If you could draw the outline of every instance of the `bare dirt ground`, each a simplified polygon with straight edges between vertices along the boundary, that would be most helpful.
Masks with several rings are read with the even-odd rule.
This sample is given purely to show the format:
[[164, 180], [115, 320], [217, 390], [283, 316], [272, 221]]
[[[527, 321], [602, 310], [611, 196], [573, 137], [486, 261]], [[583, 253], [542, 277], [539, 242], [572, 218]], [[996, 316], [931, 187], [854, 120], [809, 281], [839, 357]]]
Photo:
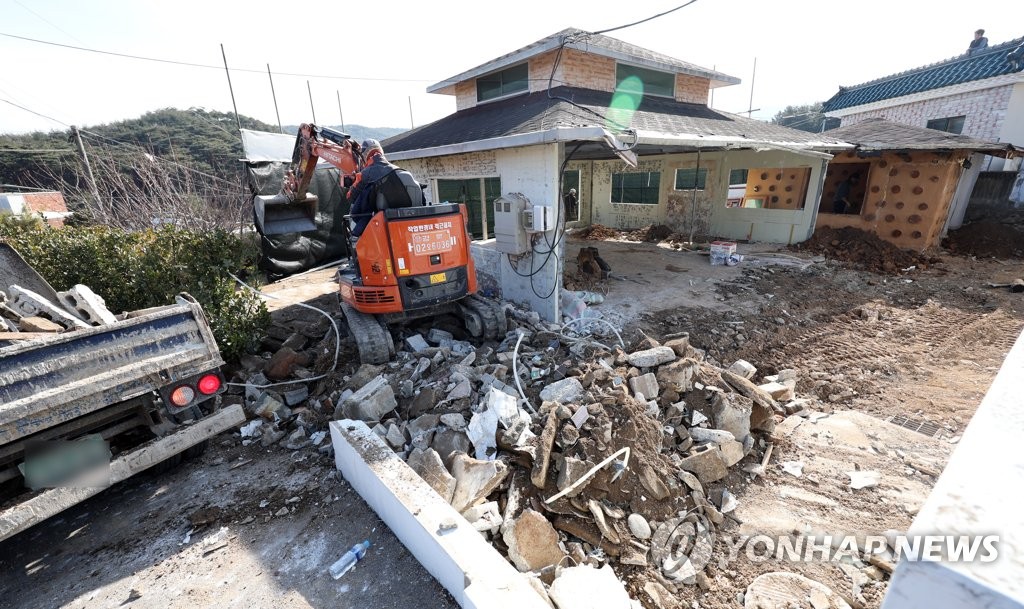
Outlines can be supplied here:
[[[691, 343], [724, 365], [743, 357], [758, 367], [758, 377], [791, 368], [799, 370], [798, 396], [812, 398], [807, 409], [830, 415], [815, 422], [808, 419], [777, 444], [766, 476], [755, 479], [736, 468], [719, 484], [735, 494], [740, 506], [720, 532], [724, 535], [905, 531], [1024, 324], [1024, 295], [984, 286], [1024, 276], [1024, 263], [941, 256], [925, 270], [885, 276], [768, 248], [740, 247], [747, 257], [739, 267], [712, 267], [703, 255], [642, 243], [569, 241], [568, 259], [580, 245], [596, 245], [613, 268], [613, 278], [596, 287], [607, 294], [598, 309], [625, 329], [627, 340], [689, 332]], [[237, 434], [214, 439], [206, 455], [167, 474], [138, 476], [0, 545], [0, 598], [10, 607], [454, 607], [453, 602], [334, 471], [332, 459], [316, 450], [289, 451], [280, 447], [242, 446]], [[750, 560], [743, 551], [733, 562], [725, 538], [717, 540], [706, 587], [679, 586], [672, 599], [676, 606], [736, 607], [747, 585], [760, 573], [779, 570], [800, 572], [831, 587], [858, 606], [879, 607], [888, 578], [866, 583], [857, 597], [850, 574], [836, 562], [799, 563]], [[271, 287], [290, 301], [314, 299], [326, 305], [335, 297], [330, 270]], [[325, 569], [348, 548], [366, 538], [373, 544], [367, 558], [340, 580], [331, 580]], [[857, 468], [879, 471], [883, 479], [877, 488], [851, 491], [846, 473]], [[897, 414], [927, 424], [923, 435], [885, 422]], [[626, 572], [625, 579], [635, 597], [651, 607], [638, 574]], [[800, 478], [779, 470], [782, 461], [804, 462]], [[226, 527], [226, 547], [206, 542]], [[342, 360], [343, 375], [355, 369], [354, 363]]]

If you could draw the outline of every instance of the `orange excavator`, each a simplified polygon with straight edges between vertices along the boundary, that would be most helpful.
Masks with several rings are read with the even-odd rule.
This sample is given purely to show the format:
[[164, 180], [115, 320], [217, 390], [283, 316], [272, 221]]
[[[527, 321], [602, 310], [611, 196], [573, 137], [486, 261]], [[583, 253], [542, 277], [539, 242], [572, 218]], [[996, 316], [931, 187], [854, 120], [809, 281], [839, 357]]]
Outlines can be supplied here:
[[[396, 353], [389, 325], [449, 313], [461, 317], [470, 335], [491, 340], [502, 337], [508, 330], [504, 310], [496, 303], [478, 296], [475, 268], [470, 253], [467, 210], [463, 204], [426, 205], [423, 189], [409, 172], [398, 168], [371, 186], [371, 201], [376, 205], [371, 219], [354, 245], [354, 255], [338, 269], [342, 308], [363, 363], [383, 364]], [[349, 186], [363, 166], [361, 147], [346, 133], [305, 123], [299, 127], [290, 170], [286, 174], [280, 195], [255, 197], [256, 217], [265, 233], [296, 232], [296, 227], [312, 225], [318, 198], [307, 190], [319, 158], [340, 169], [342, 186]]]

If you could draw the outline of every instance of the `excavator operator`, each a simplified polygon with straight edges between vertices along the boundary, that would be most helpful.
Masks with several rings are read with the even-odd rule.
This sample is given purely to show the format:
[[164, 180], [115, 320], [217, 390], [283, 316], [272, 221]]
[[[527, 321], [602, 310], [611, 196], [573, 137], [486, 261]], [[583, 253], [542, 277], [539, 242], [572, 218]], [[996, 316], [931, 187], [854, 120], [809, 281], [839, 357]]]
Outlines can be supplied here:
[[372, 218], [376, 208], [376, 198], [375, 193], [378, 182], [396, 169], [385, 157], [380, 143], [374, 139], [366, 139], [361, 145], [361, 150], [364, 157], [364, 165], [362, 170], [356, 174], [351, 187], [348, 192], [348, 197], [352, 204], [350, 212], [355, 225], [352, 231], [352, 237], [357, 239], [361, 235]]

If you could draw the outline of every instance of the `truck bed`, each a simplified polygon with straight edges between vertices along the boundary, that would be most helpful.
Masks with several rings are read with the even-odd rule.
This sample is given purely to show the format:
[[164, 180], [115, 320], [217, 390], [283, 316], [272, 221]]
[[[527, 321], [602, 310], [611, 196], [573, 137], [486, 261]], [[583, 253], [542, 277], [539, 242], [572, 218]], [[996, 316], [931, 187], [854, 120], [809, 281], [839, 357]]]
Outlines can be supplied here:
[[63, 333], [0, 347], [0, 447], [47, 429], [156, 390], [178, 380], [218, 367], [224, 363], [200, 305], [179, 298], [179, 304], [136, 312], [114, 324]]

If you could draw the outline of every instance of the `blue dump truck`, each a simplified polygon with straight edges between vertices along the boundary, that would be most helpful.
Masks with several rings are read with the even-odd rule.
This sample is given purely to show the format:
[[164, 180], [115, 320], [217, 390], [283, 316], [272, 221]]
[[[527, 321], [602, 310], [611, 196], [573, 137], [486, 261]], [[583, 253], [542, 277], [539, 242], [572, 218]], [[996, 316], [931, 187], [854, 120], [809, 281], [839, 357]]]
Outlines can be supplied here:
[[200, 304], [183, 294], [171, 305], [111, 316], [100, 324], [65, 307], [63, 311], [50, 311], [50, 317], [72, 314], [71, 329], [55, 332], [22, 332], [14, 330], [10, 319], [20, 314], [7, 295], [14, 292], [42, 301], [39, 317], [46, 318], [48, 304], [59, 305], [61, 297], [8, 245], [0, 243], [0, 313], [7, 316], [0, 320], [0, 540], [8, 538], [137, 473], [158, 464], [167, 464], [201, 451], [209, 438], [243, 423], [246, 417], [239, 404], [217, 410], [215, 397], [224, 391], [223, 360]]

